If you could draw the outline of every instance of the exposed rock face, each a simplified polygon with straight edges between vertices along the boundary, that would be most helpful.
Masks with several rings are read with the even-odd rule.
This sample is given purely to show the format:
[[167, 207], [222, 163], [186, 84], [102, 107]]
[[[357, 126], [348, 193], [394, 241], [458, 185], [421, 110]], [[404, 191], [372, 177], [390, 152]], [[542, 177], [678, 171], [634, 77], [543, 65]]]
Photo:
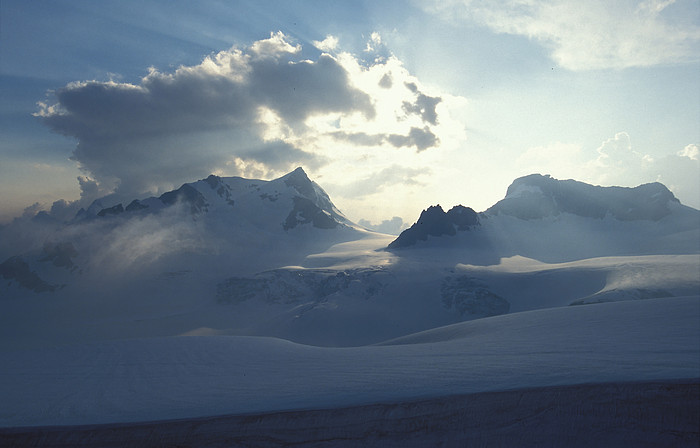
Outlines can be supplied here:
[[429, 235], [437, 237], [445, 235], [451, 236], [456, 235], [457, 230], [464, 231], [474, 226], [479, 225], [479, 219], [477, 214], [473, 209], [459, 205], [454, 207], [445, 213], [440, 205], [430, 207], [422, 212], [417, 222], [408, 229], [402, 232], [396, 240], [389, 244], [388, 248], [399, 248], [413, 245], [418, 241], [426, 241]]
[[467, 230], [472, 227], [479, 224], [478, 214], [472, 209], [458, 204], [447, 212], [447, 221], [455, 225], [458, 231], [462, 231]]
[[474, 279], [464, 276], [454, 276], [445, 278], [441, 286], [441, 294], [443, 305], [448, 309], [455, 310], [462, 318], [465, 314], [471, 317], [488, 317], [508, 313], [511, 304], [508, 301], [489, 290], [485, 285]]
[[116, 215], [120, 214], [124, 212], [124, 209], [121, 203], [120, 203], [112, 207], [101, 209], [97, 214], [97, 216], [102, 217], [109, 215]]
[[125, 209], [127, 212], [136, 211], [148, 208], [148, 205], [144, 204], [141, 203], [138, 199], [134, 199]]
[[66, 242], [56, 243], [46, 242], [43, 247], [44, 257], [38, 261], [44, 262], [51, 261], [54, 266], [59, 267], [64, 267], [68, 269], [71, 269], [75, 267], [72, 258], [77, 257], [78, 253], [71, 242]]
[[225, 200], [228, 204], [232, 206], [234, 205], [234, 201], [231, 197], [232, 195], [230, 186], [224, 183], [221, 178], [212, 174], [203, 181], [208, 184], [211, 188], [211, 189], [216, 191], [218, 196]]
[[[613, 219], [620, 222], [659, 221], [668, 217], [670, 233], [685, 229], [695, 231], [700, 214], [697, 210], [683, 206], [670, 190], [660, 183], [644, 184], [633, 188], [625, 187], [600, 187], [572, 180], [556, 180], [547, 175], [534, 174], [516, 179], [509, 187], [505, 197], [484, 212], [477, 214], [471, 209], [458, 206], [446, 213], [438, 206], [430, 207], [421, 214], [419, 220], [390, 244], [388, 248], [399, 248], [413, 245], [418, 241], [424, 241], [430, 236], [455, 235], [456, 231], [467, 230], [476, 224], [492, 231], [490, 239], [481, 240], [485, 244], [499, 244], [505, 255], [520, 254], [541, 254], [532, 248], [554, 244], [551, 238], [558, 237], [557, 244], [568, 247], [567, 251], [581, 248], [571, 244], [575, 239], [563, 235], [565, 227], [549, 229], [555, 234], [537, 233], [535, 228], [530, 227], [530, 235], [521, 234], [517, 226], [507, 225], [514, 233], [510, 234], [501, 227], [505, 221], [501, 218], [534, 221], [565, 215], [572, 219], [586, 218], [590, 247], [597, 243], [602, 247], [612, 247], [613, 237], [595, 233], [594, 227], [603, 219]], [[593, 251], [579, 251], [580, 256], [592, 256]], [[540, 238], [538, 243], [533, 243], [535, 236]], [[501, 232], [494, 235], [494, 228]], [[640, 241], [646, 247], [646, 242]]]
[[317, 303], [336, 293], [354, 288], [355, 292], [365, 299], [375, 296], [384, 289], [386, 278], [389, 274], [383, 269], [374, 267], [343, 270], [339, 271], [318, 269], [314, 270], [295, 270], [279, 269], [258, 274], [253, 277], [231, 277], [217, 285], [217, 301], [221, 304], [238, 304], [248, 300], [258, 300], [265, 303], [293, 303], [310, 302]]
[[487, 214], [504, 214], [527, 220], [536, 219], [568, 213], [585, 217], [601, 219], [608, 215], [622, 221], [639, 220], [651, 220], [656, 221], [671, 213], [669, 204], [680, 202], [662, 183], [651, 183], [632, 188], [622, 187], [600, 187], [572, 180], [559, 180], [537, 174], [533, 174], [515, 180], [509, 187], [505, 198], [488, 209]]
[[316, 197], [317, 193], [314, 188], [312, 181], [308, 177], [304, 170], [300, 167], [295, 169], [295, 170], [283, 177], [285, 185], [295, 188], [301, 195], [311, 199]]
[[[315, 228], [330, 229], [337, 227], [341, 223], [348, 220], [339, 213], [331, 201], [329, 197], [322, 188], [309, 179], [303, 168], [299, 167], [292, 172], [281, 178], [285, 185], [294, 189], [299, 195], [293, 197], [293, 208], [288, 215], [283, 225], [284, 230], [288, 230], [294, 228], [300, 224], [312, 224]], [[264, 199], [268, 199], [273, 201], [278, 198], [266, 196]]]
[[184, 184], [179, 189], [165, 193], [159, 197], [160, 201], [164, 204], [169, 206], [178, 202], [190, 204], [192, 214], [201, 213], [202, 211], [206, 211], [208, 205], [203, 195], [189, 184]]
[[56, 290], [57, 286], [49, 284], [40, 278], [20, 256], [12, 256], [0, 265], [0, 274], [4, 279], [17, 282], [20, 287], [31, 290], [38, 293], [45, 292], [51, 292]]
[[297, 196], [293, 198], [294, 206], [292, 210], [287, 217], [283, 225], [284, 230], [288, 230], [294, 228], [299, 224], [307, 224], [311, 223], [314, 227], [324, 229], [331, 229], [337, 227], [339, 223], [328, 213], [321, 209], [309, 199]]

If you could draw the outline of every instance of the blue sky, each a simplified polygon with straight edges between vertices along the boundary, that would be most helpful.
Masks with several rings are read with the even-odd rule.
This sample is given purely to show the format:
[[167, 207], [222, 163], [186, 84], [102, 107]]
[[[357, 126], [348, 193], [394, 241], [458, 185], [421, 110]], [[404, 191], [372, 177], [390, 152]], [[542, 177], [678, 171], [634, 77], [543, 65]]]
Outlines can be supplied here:
[[22, 1], [2, 0], [0, 12], [0, 222], [45, 208], [65, 217], [103, 195], [117, 201], [153, 195], [211, 174], [274, 178], [300, 166], [326, 189], [338, 207], [351, 219], [379, 223], [397, 216], [411, 223], [426, 206], [438, 203], [447, 208], [459, 203], [481, 211], [500, 199], [513, 178], [536, 172], [603, 185], [633, 186], [652, 181], [663, 181], [685, 204], [700, 208], [700, 82], [700, 6], [696, 0], [616, 1], [380, 1]]

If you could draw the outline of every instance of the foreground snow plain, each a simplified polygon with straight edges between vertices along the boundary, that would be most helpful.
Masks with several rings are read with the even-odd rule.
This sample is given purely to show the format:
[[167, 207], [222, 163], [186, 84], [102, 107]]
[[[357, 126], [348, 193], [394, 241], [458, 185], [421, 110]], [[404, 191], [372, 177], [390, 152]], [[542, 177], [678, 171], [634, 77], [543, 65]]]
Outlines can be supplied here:
[[[549, 405], [533, 405], [544, 397], [553, 402], [573, 393], [565, 400], [584, 400], [581, 388], [608, 385], [600, 399], [608, 406], [633, 406], [615, 418], [618, 426], [641, 424], [636, 416], [646, 396], [633, 393], [634, 385], [650, 383], [691, 387], [690, 402], [668, 398], [674, 405], [660, 408], [669, 415], [685, 415], [700, 381], [700, 300], [697, 275], [700, 258], [694, 255], [611, 257], [550, 264], [515, 256], [494, 265], [450, 264], [449, 273], [476, 278], [511, 302], [511, 313], [437, 327], [430, 326], [456, 317], [447, 313], [421, 316], [427, 328], [409, 335], [410, 323], [396, 322], [404, 336], [381, 342], [347, 347], [306, 345], [281, 338], [231, 334], [222, 329], [191, 328], [175, 335], [166, 334], [179, 326], [171, 323], [180, 319], [194, 322], [221, 311], [221, 306], [190, 308], [183, 303], [181, 313], [159, 313], [159, 305], [141, 310], [142, 315], [114, 318], [115, 325], [110, 331], [104, 316], [95, 316], [95, 327], [108, 329], [92, 332], [94, 343], [76, 342], [71, 335], [58, 332], [21, 348], [6, 346], [0, 351], [0, 435], [11, 443], [13, 433], [26, 426], [28, 434], [44, 434], [38, 428], [52, 425], [74, 429], [69, 434], [85, 434], [71, 425], [124, 424], [228, 415], [278, 415], [275, 426], [307, 418], [306, 424], [323, 428], [334, 411], [357, 423], [360, 433], [376, 418], [385, 418], [403, 408], [404, 415], [416, 417], [410, 409], [424, 409], [423, 424], [435, 425], [444, 416], [422, 408], [461, 407], [453, 401], [488, 393], [540, 390], [522, 403], [522, 396], [501, 396], [509, 404], [518, 399], [518, 413], [513, 419], [530, 419]], [[432, 281], [430, 271], [445, 273], [445, 261], [431, 264], [432, 252], [422, 252], [412, 260], [379, 249], [386, 238], [373, 235], [306, 257], [304, 264], [289, 269], [348, 269], [362, 265], [393, 267], [394, 282], [384, 291], [391, 292], [384, 309], [394, 310], [397, 320], [421, 313], [420, 289], [411, 279], [420, 268], [427, 283]], [[347, 307], [346, 318], [364, 305], [338, 293], [313, 306], [305, 316], [323, 319], [324, 310]], [[558, 410], [541, 426], [576, 425], [580, 406]], [[680, 424], [680, 435], [671, 437], [676, 441], [697, 442], [692, 422]], [[448, 427], [417, 439], [426, 443], [444, 442]], [[140, 338], [125, 338], [133, 329], [144, 324], [144, 318], [152, 330]], [[397, 435], [393, 439], [371, 438], [377, 446], [406, 446]], [[664, 291], [669, 295], [652, 299], [637, 291]], [[395, 403], [382, 411], [386, 417], [373, 416], [377, 406]], [[483, 403], [485, 412], [499, 412], [499, 405]], [[375, 340], [382, 332], [370, 324], [367, 328]], [[668, 442], [668, 435], [646, 438], [647, 441]], [[306, 335], [320, 340], [323, 326]], [[362, 328], [341, 328], [339, 331], [362, 333]], [[425, 400], [441, 400], [439, 405], [421, 405]], [[621, 431], [606, 434], [627, 440]], [[337, 410], [313, 415], [313, 409]], [[95, 443], [78, 438], [75, 445]], [[577, 300], [591, 305], [569, 306]], [[277, 446], [251, 442], [251, 446]], [[397, 422], [385, 424], [388, 432]], [[390, 314], [378, 318], [391, 322]], [[343, 446], [337, 440], [327, 446]], [[395, 311], [402, 303], [406, 312]], [[259, 426], [260, 434], [271, 427]], [[76, 326], [85, 316], [75, 317]]]
[[302, 345], [274, 338], [223, 336], [178, 337], [109, 341], [44, 349], [1, 353], [3, 410], [0, 416], [3, 426], [43, 426], [145, 421], [232, 414], [243, 414], [285, 410], [318, 409], [404, 401], [480, 392], [580, 384], [699, 378], [700, 374], [700, 301], [696, 298], [673, 298], [538, 310], [486, 318], [435, 329], [372, 346], [345, 348], [327, 348]]

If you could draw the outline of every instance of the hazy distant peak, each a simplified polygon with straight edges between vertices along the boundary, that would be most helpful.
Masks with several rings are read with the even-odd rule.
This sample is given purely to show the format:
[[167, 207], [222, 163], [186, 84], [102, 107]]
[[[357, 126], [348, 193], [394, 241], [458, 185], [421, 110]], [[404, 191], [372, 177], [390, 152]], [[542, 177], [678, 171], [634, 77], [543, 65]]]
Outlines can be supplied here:
[[658, 220], [671, 213], [669, 206], [672, 203], [679, 203], [671, 191], [662, 184], [657, 182], [633, 187], [606, 187], [596, 186], [573, 180], [559, 180], [547, 175], [533, 174], [516, 179], [508, 188], [505, 198], [487, 210], [486, 214], [502, 214], [509, 215], [522, 219], [535, 219], [567, 213], [587, 217], [601, 219], [608, 215], [619, 220]]

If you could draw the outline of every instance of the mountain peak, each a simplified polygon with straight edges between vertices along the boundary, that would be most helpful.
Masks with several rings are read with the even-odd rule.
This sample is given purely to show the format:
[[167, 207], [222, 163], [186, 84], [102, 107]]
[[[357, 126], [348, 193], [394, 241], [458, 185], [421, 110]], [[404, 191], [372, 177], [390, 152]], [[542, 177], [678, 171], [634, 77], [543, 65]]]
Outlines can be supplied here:
[[316, 196], [313, 184], [304, 170], [300, 166], [294, 170], [281, 178], [287, 186], [295, 188], [300, 194], [306, 197], [312, 197]]
[[285, 230], [295, 227], [297, 222], [306, 223], [313, 223], [314, 227], [325, 228], [333, 228], [339, 223], [345, 223], [350, 222], [335, 208], [326, 192], [318, 185], [314, 182], [310, 180], [303, 168], [297, 167], [295, 170], [280, 178], [276, 181], [282, 181], [286, 186], [294, 189], [300, 195], [293, 198], [294, 204], [294, 208], [285, 222], [284, 226]]
[[504, 214], [527, 220], [536, 219], [567, 213], [585, 217], [601, 219], [608, 215], [621, 221], [638, 220], [648, 220], [657, 221], [670, 213], [670, 203], [679, 203], [671, 191], [662, 184], [657, 182], [645, 184], [635, 187], [605, 187], [592, 185], [573, 180], [559, 180], [547, 175], [533, 174], [516, 179], [508, 188], [505, 198], [488, 209], [487, 214]]
[[455, 206], [446, 213], [440, 205], [430, 206], [422, 212], [417, 222], [408, 229], [402, 232], [396, 240], [389, 244], [388, 248], [396, 248], [414, 245], [419, 240], [426, 241], [429, 235], [437, 237], [444, 235], [452, 236], [455, 235], [457, 230], [463, 231], [468, 229], [473, 226], [479, 225], [478, 215], [473, 209], [459, 205]]

